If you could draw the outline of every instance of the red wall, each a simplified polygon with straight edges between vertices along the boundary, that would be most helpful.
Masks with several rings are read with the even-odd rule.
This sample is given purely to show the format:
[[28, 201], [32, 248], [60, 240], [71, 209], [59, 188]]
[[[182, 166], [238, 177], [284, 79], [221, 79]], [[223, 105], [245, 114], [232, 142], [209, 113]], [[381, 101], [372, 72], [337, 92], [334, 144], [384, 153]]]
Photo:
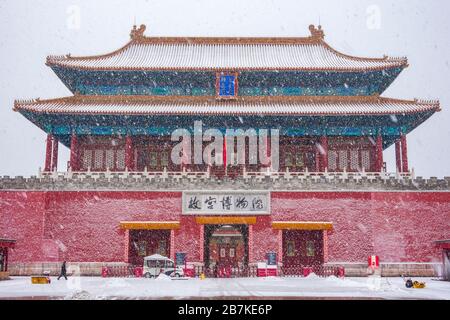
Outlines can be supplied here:
[[433, 246], [432, 241], [450, 238], [450, 192], [312, 192], [290, 193], [272, 193], [272, 205], [273, 219], [285, 220], [316, 221], [326, 221], [333, 222], [334, 229], [328, 236], [328, 256], [330, 262], [364, 262], [369, 255], [379, 255], [382, 262], [428, 262], [440, 260], [440, 251]]
[[[70, 261], [103, 262], [123, 261], [126, 243], [124, 231], [119, 228], [119, 222], [124, 220], [181, 221], [181, 228], [175, 231], [175, 252], [187, 252], [189, 261], [200, 261], [200, 227], [192, 216], [181, 216], [181, 192], [11, 192], [1, 191], [0, 196], [0, 237], [17, 239], [16, 248], [11, 251], [10, 262], [56, 261], [66, 259]], [[369, 255], [378, 254], [383, 262], [418, 262], [439, 261], [440, 253], [431, 242], [435, 240], [450, 238], [450, 192], [272, 192], [272, 215], [259, 217], [253, 228], [253, 261], [265, 260], [266, 253], [270, 251], [278, 252], [278, 231], [270, 229], [272, 220], [315, 221], [332, 221], [335, 227], [328, 237], [328, 257], [330, 262], [365, 262]]]

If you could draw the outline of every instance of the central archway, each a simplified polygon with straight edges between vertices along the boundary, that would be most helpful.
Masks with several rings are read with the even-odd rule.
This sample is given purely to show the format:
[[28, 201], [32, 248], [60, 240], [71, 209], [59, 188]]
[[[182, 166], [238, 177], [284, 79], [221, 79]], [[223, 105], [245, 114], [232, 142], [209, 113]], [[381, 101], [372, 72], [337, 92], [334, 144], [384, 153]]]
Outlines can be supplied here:
[[205, 267], [210, 270], [214, 270], [218, 268], [237, 268], [242, 269], [248, 266], [248, 257], [249, 253], [248, 240], [248, 225], [235, 225], [223, 224], [221, 225], [205, 225], [204, 232], [204, 259]]

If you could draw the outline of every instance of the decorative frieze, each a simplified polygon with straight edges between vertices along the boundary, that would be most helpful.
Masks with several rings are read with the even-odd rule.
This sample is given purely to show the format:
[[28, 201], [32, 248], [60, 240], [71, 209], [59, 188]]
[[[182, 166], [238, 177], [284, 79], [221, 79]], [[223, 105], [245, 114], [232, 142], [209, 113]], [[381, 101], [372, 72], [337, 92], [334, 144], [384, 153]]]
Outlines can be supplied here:
[[26, 178], [22, 176], [13, 177], [5, 176], [0, 178], [0, 190], [73, 191], [82, 190], [113, 191], [132, 190], [146, 191], [177, 190], [181, 191], [190, 190], [241, 190], [286, 191], [380, 191], [450, 191], [450, 177], [439, 179], [434, 177], [427, 179], [420, 177], [414, 177], [414, 173], [354, 173], [342, 172], [338, 173], [284, 172], [246, 172], [240, 177], [226, 177], [218, 178], [206, 172], [73, 172], [54, 173], [41, 173], [37, 176]]

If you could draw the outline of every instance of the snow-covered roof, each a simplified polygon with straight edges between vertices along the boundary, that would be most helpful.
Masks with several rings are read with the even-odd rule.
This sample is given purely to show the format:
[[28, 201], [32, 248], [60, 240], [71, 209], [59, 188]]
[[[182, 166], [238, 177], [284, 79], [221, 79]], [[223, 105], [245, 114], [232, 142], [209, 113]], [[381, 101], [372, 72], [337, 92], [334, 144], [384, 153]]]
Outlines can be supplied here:
[[170, 258], [157, 254], [155, 254], [153, 255], [144, 257], [144, 260], [170, 260], [172, 259], [168, 259]]
[[373, 96], [357, 97], [332, 96], [326, 97], [317, 96], [281, 97], [241, 97], [235, 100], [227, 101], [218, 100], [213, 97], [174, 97], [140, 96], [74, 96], [70, 97], [48, 100], [39, 99], [15, 102], [14, 111], [30, 111], [36, 113], [54, 114], [125, 115], [227, 115], [231, 116], [252, 115], [288, 115], [292, 116], [327, 115], [378, 115], [409, 114], [430, 111], [440, 111], [440, 105], [439, 101], [401, 100]]
[[343, 54], [330, 47], [324, 40], [324, 34], [321, 28], [310, 26], [311, 36], [300, 38], [179, 38], [159, 37], [144, 37], [145, 25], [138, 29], [133, 29], [130, 42], [123, 47], [111, 53], [103, 55], [83, 57], [61, 56], [48, 56], [47, 65], [79, 69], [98, 70], [222, 70], [267, 70], [352, 71], [378, 70], [395, 67], [407, 67], [407, 58], [391, 58], [386, 56], [382, 58], [360, 58]]

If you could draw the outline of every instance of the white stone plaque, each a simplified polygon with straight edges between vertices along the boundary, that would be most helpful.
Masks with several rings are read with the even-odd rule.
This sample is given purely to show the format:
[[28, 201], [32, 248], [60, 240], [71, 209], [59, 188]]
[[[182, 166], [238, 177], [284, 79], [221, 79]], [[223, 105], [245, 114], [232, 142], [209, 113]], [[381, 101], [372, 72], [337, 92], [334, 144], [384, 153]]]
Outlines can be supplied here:
[[182, 198], [183, 204], [182, 209], [184, 215], [227, 215], [231, 214], [240, 215], [266, 215], [270, 214], [270, 193], [265, 191], [185, 191]]

